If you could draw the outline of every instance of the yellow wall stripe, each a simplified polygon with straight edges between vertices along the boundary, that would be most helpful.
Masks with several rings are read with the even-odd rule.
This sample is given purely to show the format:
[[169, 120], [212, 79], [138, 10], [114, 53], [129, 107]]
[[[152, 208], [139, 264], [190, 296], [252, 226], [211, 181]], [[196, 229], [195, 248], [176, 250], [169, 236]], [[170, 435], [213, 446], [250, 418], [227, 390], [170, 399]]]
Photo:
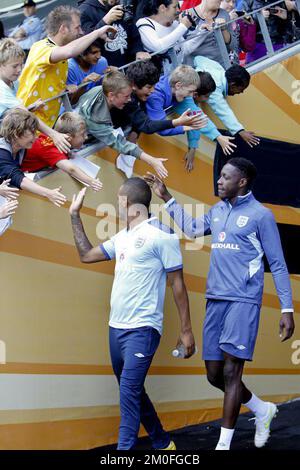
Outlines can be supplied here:
[[[0, 364], [0, 374], [25, 374], [48, 375], [114, 375], [111, 365], [73, 364], [59, 364], [37, 363], [8, 363], [6, 364]], [[183, 366], [158, 366], [152, 365], [148, 375], [206, 375], [205, 367]], [[291, 368], [257, 368], [247, 364], [245, 368], [244, 375], [300, 375], [300, 368], [291, 366]]]
[[[100, 418], [67, 420], [36, 423], [25, 423], [0, 425], [0, 450], [62, 450], [89, 449], [117, 442], [119, 422], [119, 416], [109, 416]], [[160, 404], [156, 404], [157, 411], [165, 429], [170, 431], [185, 426], [207, 422], [218, 419], [222, 416], [222, 409], [221, 400], [211, 400], [210, 407], [204, 399], [204, 407], [198, 402], [200, 408], [169, 411], [165, 411], [161, 409]], [[278, 403], [300, 396], [298, 395], [277, 395], [261, 397], [266, 400], [271, 400]], [[144, 436], [145, 432], [142, 428], [139, 436]], [[241, 412], [247, 411], [245, 407], [241, 407]]]
[[295, 105], [293, 106], [291, 102], [291, 97], [280, 87], [276, 84], [265, 74], [261, 72], [261, 74], [254, 75], [251, 81], [252, 85], [254, 86], [259, 90], [291, 118], [297, 123], [300, 124], [300, 112], [299, 107]]
[[300, 78], [300, 54], [293, 56], [292, 58], [282, 62], [282, 63], [288, 72], [294, 76], [296, 80], [299, 80]]

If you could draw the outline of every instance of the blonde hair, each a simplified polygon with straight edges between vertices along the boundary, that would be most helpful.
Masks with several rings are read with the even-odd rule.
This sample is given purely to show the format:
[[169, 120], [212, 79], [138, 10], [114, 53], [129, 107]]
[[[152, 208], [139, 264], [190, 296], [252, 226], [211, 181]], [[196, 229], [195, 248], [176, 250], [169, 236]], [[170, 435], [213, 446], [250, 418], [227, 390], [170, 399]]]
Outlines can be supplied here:
[[110, 72], [104, 76], [102, 84], [103, 91], [106, 96], [109, 92], [116, 93], [120, 92], [121, 90], [132, 86], [129, 80], [122, 72], [118, 71], [112, 71], [114, 72]]
[[56, 131], [63, 133], [70, 134], [71, 136], [75, 136], [78, 132], [82, 131], [83, 129], [86, 130], [86, 124], [84, 119], [78, 113], [74, 112], [64, 112], [58, 119], [54, 127]]
[[19, 108], [15, 108], [7, 112], [4, 117], [1, 124], [0, 131], [0, 135], [7, 141], [11, 143], [13, 142], [13, 140], [21, 137], [28, 131], [35, 133], [38, 127], [38, 120], [36, 116], [32, 113], [24, 109]]
[[200, 79], [198, 73], [191, 66], [185, 65], [180, 65], [171, 73], [170, 78], [170, 82], [171, 86], [175, 86], [175, 84], [179, 82], [184, 86], [189, 86], [193, 85], [197, 88], [199, 87], [200, 83]]
[[1, 40], [0, 41], [0, 65], [4, 65], [19, 58], [23, 60], [25, 59], [25, 54], [22, 48], [18, 45], [16, 41], [10, 38], [5, 38]]

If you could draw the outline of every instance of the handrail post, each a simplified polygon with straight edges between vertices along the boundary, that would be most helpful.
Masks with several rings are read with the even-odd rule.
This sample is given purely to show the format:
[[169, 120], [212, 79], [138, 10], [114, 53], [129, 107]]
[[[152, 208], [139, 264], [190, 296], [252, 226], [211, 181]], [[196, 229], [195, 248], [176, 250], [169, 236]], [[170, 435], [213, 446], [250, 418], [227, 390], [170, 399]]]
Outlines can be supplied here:
[[178, 62], [178, 57], [175, 50], [175, 49], [174, 45], [173, 47], [169, 49], [169, 55], [171, 62], [171, 70], [174, 70], [178, 65], [182, 65]]
[[220, 27], [216, 27], [218, 28], [215, 28], [213, 33], [214, 33], [218, 46], [219, 50], [220, 50], [224, 65], [226, 70], [231, 66], [231, 62], [230, 61], [229, 56], [225, 42], [222, 32]]
[[256, 13], [260, 28], [263, 38], [267, 51], [267, 55], [269, 56], [274, 55], [274, 50], [271, 38], [269, 32], [266, 22], [266, 21], [262, 13], [262, 11], [260, 11]]
[[62, 100], [64, 108], [66, 112], [72, 112], [73, 110], [69, 97], [70, 96], [66, 93], [62, 96]]

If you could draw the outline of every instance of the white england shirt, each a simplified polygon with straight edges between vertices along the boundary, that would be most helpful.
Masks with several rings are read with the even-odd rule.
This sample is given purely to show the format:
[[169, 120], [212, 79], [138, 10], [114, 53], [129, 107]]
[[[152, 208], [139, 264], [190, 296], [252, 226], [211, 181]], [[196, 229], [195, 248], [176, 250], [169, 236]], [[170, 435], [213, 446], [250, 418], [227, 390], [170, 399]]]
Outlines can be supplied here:
[[129, 230], [125, 229], [121, 231], [100, 246], [107, 259], [116, 259], [115, 274], [111, 296], [111, 308], [109, 325], [114, 328], [127, 329], [149, 326], [154, 328], [162, 335], [163, 313], [167, 273], [182, 269], [182, 258], [178, 236], [170, 228], [161, 224], [157, 217], [151, 217]]

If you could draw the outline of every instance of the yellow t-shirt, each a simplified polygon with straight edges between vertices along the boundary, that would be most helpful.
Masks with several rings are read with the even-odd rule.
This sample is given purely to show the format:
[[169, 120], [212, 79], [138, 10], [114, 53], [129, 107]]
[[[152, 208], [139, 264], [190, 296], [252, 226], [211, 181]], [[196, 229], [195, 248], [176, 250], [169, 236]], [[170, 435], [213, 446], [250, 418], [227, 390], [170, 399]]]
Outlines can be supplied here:
[[[21, 99], [26, 107], [38, 100], [40, 98], [44, 100], [60, 93], [65, 89], [68, 70], [68, 64], [67, 60], [62, 61], [54, 64], [50, 63], [50, 57], [51, 53], [56, 46], [48, 37], [33, 44], [31, 48], [19, 81], [19, 87], [17, 96]], [[47, 103], [42, 107], [38, 109], [35, 113], [41, 120], [52, 128], [59, 114], [61, 103], [61, 99], [57, 99]]]

